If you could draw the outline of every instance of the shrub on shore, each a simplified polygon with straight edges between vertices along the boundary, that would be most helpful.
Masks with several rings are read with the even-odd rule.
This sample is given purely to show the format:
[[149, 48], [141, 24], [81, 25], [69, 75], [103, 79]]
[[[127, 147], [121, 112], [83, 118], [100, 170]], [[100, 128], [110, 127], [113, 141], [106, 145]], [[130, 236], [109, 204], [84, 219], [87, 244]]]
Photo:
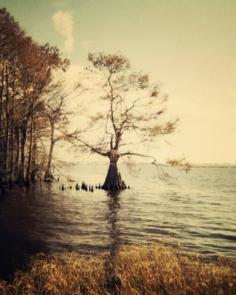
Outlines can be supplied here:
[[18, 272], [13, 282], [9, 283], [2, 281], [0, 283], [0, 294], [3, 295], [35, 295], [58, 295], [101, 294], [105, 295], [112, 294], [132, 295], [145, 294], [171, 294], [175, 295], [192, 294], [209, 294], [215, 295], [236, 294], [236, 262], [220, 258], [214, 261], [205, 261], [200, 257], [192, 255], [188, 255], [165, 246], [147, 246], [145, 247], [123, 247], [116, 254], [102, 253], [95, 255], [83, 255], [76, 253], [53, 254], [49, 256], [40, 254], [33, 259], [30, 267], [27, 272]]

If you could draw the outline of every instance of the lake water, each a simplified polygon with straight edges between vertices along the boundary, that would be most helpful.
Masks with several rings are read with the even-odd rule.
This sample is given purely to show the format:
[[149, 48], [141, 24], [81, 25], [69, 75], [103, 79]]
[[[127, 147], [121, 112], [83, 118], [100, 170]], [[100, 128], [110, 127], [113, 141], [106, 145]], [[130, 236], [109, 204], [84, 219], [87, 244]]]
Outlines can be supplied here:
[[[232, 167], [220, 168], [193, 168], [189, 174], [181, 173], [174, 168], [169, 171], [173, 178], [170, 183], [163, 182], [156, 178], [156, 170], [145, 164], [138, 164], [138, 171], [130, 173], [126, 167], [121, 165], [120, 170], [124, 179], [131, 189], [123, 191], [118, 194], [111, 196], [102, 190], [95, 190], [94, 192], [76, 191], [74, 187], [76, 183], [66, 183], [65, 179], [61, 178], [60, 182], [51, 185], [31, 187], [28, 191], [18, 191], [13, 189], [11, 193], [0, 200], [0, 258], [1, 262], [0, 275], [5, 277], [32, 255], [38, 252], [62, 251], [66, 250], [93, 251], [116, 248], [123, 244], [138, 244], [155, 243], [161, 241], [173, 245], [178, 244], [181, 248], [211, 256], [219, 255], [236, 259], [236, 168]], [[103, 181], [106, 174], [107, 166], [101, 163], [79, 164], [66, 169], [66, 173], [79, 182], [84, 180], [89, 183], [96, 184]], [[65, 191], [61, 191], [59, 187], [63, 182], [67, 187]], [[69, 189], [70, 184], [73, 188]]]

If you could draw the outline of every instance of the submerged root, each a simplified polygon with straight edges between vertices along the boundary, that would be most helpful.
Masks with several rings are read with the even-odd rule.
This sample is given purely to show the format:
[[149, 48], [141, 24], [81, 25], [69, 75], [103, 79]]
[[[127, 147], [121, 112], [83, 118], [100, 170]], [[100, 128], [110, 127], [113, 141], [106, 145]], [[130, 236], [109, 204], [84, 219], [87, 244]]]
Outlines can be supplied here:
[[123, 182], [120, 184], [104, 184], [101, 188], [107, 191], [117, 191], [131, 188], [128, 186]]

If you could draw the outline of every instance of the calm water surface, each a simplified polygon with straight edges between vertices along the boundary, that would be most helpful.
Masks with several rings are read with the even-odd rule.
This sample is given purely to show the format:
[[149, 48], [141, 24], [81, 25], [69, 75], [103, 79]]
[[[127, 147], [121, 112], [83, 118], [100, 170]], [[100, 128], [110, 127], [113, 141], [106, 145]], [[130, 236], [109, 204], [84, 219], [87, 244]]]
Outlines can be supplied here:
[[[193, 168], [190, 174], [180, 173], [173, 168], [170, 173], [177, 178], [169, 184], [162, 182], [155, 177], [155, 170], [147, 165], [138, 165], [139, 171], [131, 174], [125, 167], [121, 165], [122, 175], [126, 182], [131, 185], [131, 189], [124, 191], [112, 197], [102, 190], [95, 190], [95, 193], [74, 190], [74, 183], [70, 184], [61, 179], [59, 183], [42, 187], [38, 186], [26, 192], [13, 191], [0, 202], [0, 242], [1, 276], [6, 275], [31, 255], [40, 252], [72, 250], [86, 251], [107, 249], [124, 244], [143, 244], [157, 242], [161, 240], [169, 244], [178, 245], [185, 249], [199, 252], [208, 256], [220, 255], [236, 259], [236, 168]], [[102, 164], [97, 164], [80, 165], [74, 166], [66, 171], [78, 181], [86, 180], [88, 183], [95, 184], [104, 179], [107, 167]], [[60, 190], [59, 187], [62, 182], [67, 186], [72, 185], [73, 189]]]

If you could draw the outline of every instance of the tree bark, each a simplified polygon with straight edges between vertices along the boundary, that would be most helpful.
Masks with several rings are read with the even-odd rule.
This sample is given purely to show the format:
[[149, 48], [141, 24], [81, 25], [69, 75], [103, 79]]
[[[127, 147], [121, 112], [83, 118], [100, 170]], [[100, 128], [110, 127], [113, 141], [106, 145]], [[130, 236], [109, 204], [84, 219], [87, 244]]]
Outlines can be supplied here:
[[126, 188], [126, 186], [124, 182], [121, 177], [121, 174], [119, 173], [117, 164], [118, 162], [118, 156], [115, 156], [110, 154], [109, 158], [110, 162], [106, 178], [104, 183], [102, 187], [102, 189], [107, 190], [121, 190]]

